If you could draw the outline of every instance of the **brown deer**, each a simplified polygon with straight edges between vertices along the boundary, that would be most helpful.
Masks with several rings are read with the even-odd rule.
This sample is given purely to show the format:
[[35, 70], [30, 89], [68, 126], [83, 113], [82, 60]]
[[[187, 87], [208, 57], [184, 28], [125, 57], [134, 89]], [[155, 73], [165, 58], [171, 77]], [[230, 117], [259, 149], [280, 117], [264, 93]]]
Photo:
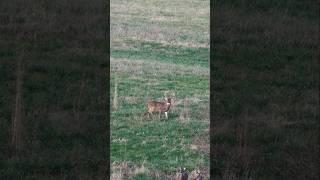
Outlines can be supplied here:
[[201, 174], [199, 169], [195, 170], [190, 173], [190, 178], [188, 179], [193, 180], [203, 180], [203, 176]]
[[153, 112], [159, 112], [159, 119], [161, 114], [161, 113], [165, 113], [166, 119], [168, 119], [168, 112], [170, 108], [171, 104], [171, 98], [165, 98], [165, 101], [164, 102], [152, 101], [148, 101], [147, 104], [147, 109], [148, 109], [146, 113], [144, 115], [148, 114], [149, 119], [150, 118], [150, 114], [153, 115]]

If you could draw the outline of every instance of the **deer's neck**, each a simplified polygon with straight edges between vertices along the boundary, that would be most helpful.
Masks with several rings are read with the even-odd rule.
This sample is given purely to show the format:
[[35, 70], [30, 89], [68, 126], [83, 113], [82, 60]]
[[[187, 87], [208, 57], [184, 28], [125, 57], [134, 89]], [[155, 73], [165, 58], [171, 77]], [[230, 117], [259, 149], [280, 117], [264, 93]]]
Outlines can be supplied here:
[[167, 102], [166, 103], [166, 108], [165, 112], [166, 112], [170, 109], [171, 103]]

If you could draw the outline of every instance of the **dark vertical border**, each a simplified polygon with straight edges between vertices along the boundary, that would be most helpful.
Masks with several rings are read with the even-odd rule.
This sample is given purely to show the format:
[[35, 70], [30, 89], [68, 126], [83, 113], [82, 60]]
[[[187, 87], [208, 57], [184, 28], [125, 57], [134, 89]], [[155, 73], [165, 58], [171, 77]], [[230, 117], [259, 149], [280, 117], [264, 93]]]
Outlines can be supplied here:
[[[320, 138], [320, 130], [319, 121], [317, 121], [317, 128], [315, 128], [318, 139], [308, 145], [304, 144], [303, 145], [294, 143], [283, 146], [280, 142], [275, 149], [275, 147], [271, 148], [275, 153], [284, 154], [295, 154], [290, 157], [282, 156], [282, 158], [266, 160], [265, 154], [257, 153], [258, 156], [254, 157], [253, 161], [259, 161], [266, 164], [269, 163], [269, 165], [265, 165], [266, 168], [278, 168], [281, 170], [276, 173], [271, 169], [267, 169], [267, 171], [259, 171], [259, 166], [263, 168], [264, 165], [256, 164], [251, 165], [251, 171], [261, 173], [255, 178], [265, 178], [300, 179], [315, 178], [319, 175], [320, 169], [319, 163], [315, 159], [320, 158], [319, 150], [318, 146]], [[241, 172], [241, 160], [239, 164], [236, 159], [227, 159], [225, 157], [214, 154], [218, 143], [213, 141], [213, 137], [215, 130], [219, 131], [221, 119], [219, 115], [221, 112], [214, 107], [215, 101], [219, 98], [214, 92], [217, 87], [214, 82], [215, 76], [220, 75], [221, 71], [217, 71], [218, 65], [214, 65], [214, 59], [217, 48], [220, 54], [224, 53], [219, 46], [215, 46], [215, 41], [218, 42], [219, 38], [217, 34], [214, 34], [214, 29], [221, 28], [221, 22], [217, 23], [216, 24], [215, 17], [221, 18], [221, 15], [216, 14], [215, 8], [218, 3], [220, 8], [223, 1], [210, 0], [210, 175], [211, 179], [214, 179], [214, 175], [222, 179], [221, 168], [223, 165], [224, 161], [228, 161], [238, 163], [238, 166], [231, 167]], [[298, 62], [297, 59], [301, 58], [301, 62], [304, 60], [311, 60], [309, 61], [318, 67], [311, 70], [320, 70], [319, 69], [319, 58], [320, 54], [319, 47], [319, 36], [317, 36], [317, 41], [315, 46], [307, 46], [297, 45], [302, 44], [303, 37], [297, 38], [294, 43], [285, 42], [291, 37], [286, 37], [279, 41], [284, 41], [282, 49], [272, 49], [274, 46], [275, 40], [269, 40], [273, 43], [268, 44], [266, 43], [265, 47], [268, 57], [274, 58], [278, 58], [284, 61], [286, 58], [288, 62], [283, 64], [296, 68], [296, 71], [305, 72], [310, 70], [301, 66]], [[278, 110], [276, 109], [268, 109], [264, 107], [262, 110], [252, 108], [259, 104], [258, 96], [259, 97], [268, 94], [266, 92], [260, 93], [254, 88], [259, 86], [255, 84], [253, 87], [245, 85], [248, 83], [254, 83], [254, 75], [258, 74], [256, 71], [255, 74], [234, 80], [233, 81], [237, 83], [239, 90], [250, 89], [251, 87], [251, 93], [249, 92], [235, 94], [236, 98], [243, 99], [247, 98], [253, 101], [249, 103], [239, 103], [240, 112], [244, 114], [243, 116], [235, 114], [234, 126], [229, 126], [236, 131], [242, 128], [244, 129], [242, 133], [245, 132], [249, 134], [246, 138], [254, 139], [260, 135], [257, 133], [251, 133], [248, 127], [240, 123], [251, 123], [246, 118], [251, 116], [255, 118], [254, 113], [259, 113], [263, 111], [266, 114], [276, 114]], [[311, 78], [306, 76], [302, 77], [306, 78], [298, 83], [293, 81], [297, 79], [291, 78], [286, 79], [282, 77], [272, 76], [267, 80], [276, 84], [277, 80], [282, 80], [283, 85], [280, 89], [279, 85], [274, 85], [280, 95], [270, 95], [264, 100], [270, 103], [274, 103], [278, 105], [282, 105], [282, 102], [271, 99], [277, 97], [281, 97], [283, 102], [290, 102], [299, 101], [300, 103], [304, 102], [304, 99], [296, 97], [282, 90], [281, 88], [285, 88], [292, 91], [299, 95], [305, 93], [308, 98], [309, 96], [306, 90], [313, 90], [314, 87], [319, 87], [320, 72], [318, 71], [314, 74], [311, 81], [312, 85], [307, 85], [304, 83], [310, 81]], [[230, 23], [239, 23], [239, 25], [243, 25], [246, 23], [256, 23], [253, 21], [247, 21], [245, 17], [253, 16], [262, 9], [259, 5], [259, 1], [256, 5], [253, 1], [243, 1], [239, 2], [235, 1], [228, 1], [226, 6], [224, 8], [235, 6], [238, 12], [229, 16], [242, 14], [246, 15], [236, 19], [238, 22], [234, 20]], [[272, 3], [268, 4], [269, 8], [275, 10], [276, 13], [280, 13], [273, 16], [276, 18], [281, 18], [281, 9], [288, 11], [286, 15], [290, 18], [301, 18], [301, 20], [308, 20], [308, 18], [304, 11], [308, 11], [306, 9], [294, 7], [296, 4], [286, 1], [288, 3], [280, 5], [276, 3]], [[303, 133], [296, 133], [299, 131], [306, 131], [304, 125], [294, 124], [296, 125], [284, 124], [279, 130], [278, 138], [289, 141], [292, 139], [299, 139], [304, 137]], [[296, 52], [300, 46], [304, 48], [302, 52], [309, 50], [316, 50], [315, 55], [317, 60], [315, 61], [303, 57], [303, 53]], [[260, 132], [267, 131], [273, 132], [271, 128], [264, 127], [263, 122], [257, 125], [251, 124], [251, 130], [256, 127]], [[298, 119], [297, 115], [294, 110], [294, 106], [288, 103], [289, 109], [293, 112], [287, 112], [290, 116], [291, 119]], [[274, 69], [284, 70], [276, 66], [282, 63], [280, 62], [272, 63], [271, 61], [268, 65], [272, 71], [276, 72]], [[249, 32], [234, 33], [247, 41]], [[307, 8], [312, 6], [309, 5], [316, 2], [314, 1], [309, 1], [304, 4], [302, 2], [299, 6]], [[244, 64], [247, 69], [242, 70], [242, 74], [249, 74], [252, 66]], [[261, 36], [253, 41], [257, 43], [265, 41], [265, 37]], [[259, 141], [254, 142], [252, 141], [250, 145], [255, 146], [258, 144], [267, 147], [268, 144], [264, 145]], [[256, 67], [262, 67], [265, 65], [263, 61], [257, 61]], [[249, 41], [243, 42], [243, 46], [247, 46], [247, 48], [251, 50], [253, 46], [250, 47]], [[277, 31], [271, 31], [270, 36], [274, 38], [277, 37]], [[263, 136], [260, 140], [264, 140], [265, 142], [272, 143], [272, 141]], [[314, 105], [318, 107], [315, 117], [319, 115], [319, 101]], [[291, 73], [295, 73], [293, 69], [292, 72], [284, 72], [283, 75], [289, 77]], [[319, 32], [319, 8], [317, 11], [318, 15], [317, 20], [318, 24], [317, 29]], [[301, 32], [309, 32], [304, 30], [305, 27], [292, 26], [295, 28], [302, 28]], [[264, 90], [269, 90], [271, 85], [269, 83], [268, 86], [263, 86]], [[308, 34], [305, 38], [314, 38], [314, 34]], [[301, 146], [305, 145], [305, 148], [295, 149], [295, 145]], [[305, 125], [313, 129], [313, 125], [308, 122]], [[244, 58], [245, 54], [240, 54], [238, 58]], [[286, 83], [291, 83], [294, 85], [290, 88]], [[288, 25], [292, 25], [294, 21], [288, 21]], [[315, 149], [319, 151], [309, 151], [306, 149]], [[237, 178], [241, 179], [243, 175], [237, 175]], [[301, 164], [300, 159], [303, 159], [305, 164]], [[263, 82], [267, 78], [261, 78], [260, 81]], [[308, 14], [314, 18], [315, 18], [314, 14]], [[232, 57], [236, 57], [236, 55], [232, 53]], [[296, 168], [296, 170], [292, 170], [292, 166]], [[289, 132], [294, 130], [297, 131], [293, 133]], [[316, 93], [319, 95], [319, 88]], [[315, 86], [310, 88], [305, 86]], [[260, 14], [266, 14], [264, 11]], [[221, 20], [228, 20], [228, 16], [227, 18]], [[266, 71], [264, 68], [260, 71]], [[271, 27], [272, 30], [277, 28]], [[315, 58], [312, 54], [310, 57]], [[260, 27], [264, 27], [261, 23]], [[227, 94], [231, 92], [223, 92]], [[276, 21], [274, 26], [277, 26]], [[236, 67], [232, 67], [234, 70]], [[227, 84], [228, 82], [223, 82]]]
[[110, 0], [108, 0], [106, 4], [106, 30], [105, 34], [107, 58], [107, 68], [106, 77], [107, 84], [106, 89], [107, 93], [106, 98], [107, 103], [106, 108], [106, 119], [107, 117], [106, 126], [106, 147], [105, 145], [106, 152], [106, 156], [107, 158], [106, 163], [107, 163], [106, 168], [106, 179], [110, 179], [110, 173], [111, 175], [110, 168]]
[[210, 138], [210, 176], [212, 179], [213, 175], [213, 161], [212, 163], [213, 158], [211, 158], [213, 155], [213, 144], [212, 139], [214, 130], [214, 126], [213, 101], [214, 101], [213, 94], [213, 84], [214, 84], [212, 76], [213, 72], [212, 67], [213, 69], [213, 62], [212, 64], [214, 50], [213, 39], [213, 21], [214, 13], [213, 15], [214, 5], [214, 0], [210, 0], [210, 39], [209, 37], [210, 41], [210, 69], [209, 73], [210, 79]]
[[[1, 91], [0, 100], [0, 179], [84, 179], [109, 179], [110, 169], [110, 158], [109, 154], [110, 140], [110, 111], [109, 106], [110, 88], [110, 1], [80, 1], [75, 0], [67, 1], [33, 0], [28, 2], [23, 0], [11, 1], [0, 1], [0, 29], [1, 33], [0, 40], [0, 87]], [[19, 139], [16, 144], [17, 150], [13, 152], [11, 148], [11, 131], [12, 114], [18, 114], [19, 123], [15, 132]], [[19, 76], [19, 100], [17, 104], [18, 113], [14, 111], [17, 73]], [[23, 68], [16, 73], [16, 67]]]

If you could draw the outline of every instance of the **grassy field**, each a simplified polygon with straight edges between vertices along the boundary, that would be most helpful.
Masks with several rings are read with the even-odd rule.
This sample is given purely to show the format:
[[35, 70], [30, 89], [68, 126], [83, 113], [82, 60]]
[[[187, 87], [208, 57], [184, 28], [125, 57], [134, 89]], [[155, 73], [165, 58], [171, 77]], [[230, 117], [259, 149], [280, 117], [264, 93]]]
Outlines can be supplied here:
[[215, 1], [213, 17], [213, 32], [211, 37], [213, 41], [212, 64], [210, 71], [212, 80], [212, 122], [214, 126], [211, 141], [213, 152], [211, 158], [212, 175], [214, 179], [319, 179], [319, 68], [318, 64], [319, 54], [319, 25], [318, 6], [316, 1], [300, 1], [296, 0], [274, 1], [261, 0], [255, 1], [228, 1]]
[[[209, 71], [209, 1], [148, 0], [111, 0], [111, 7], [111, 112], [111, 164], [112, 178], [147, 179], [168, 179], [173, 177], [178, 166], [186, 167], [189, 172], [199, 168], [205, 177], [209, 179], [209, 164], [212, 170], [211, 179], [318, 179], [319, 175], [319, 43], [319, 6], [315, 0], [304, 1], [296, 0], [263, 0], [251, 1], [221, 0], [214, 2], [211, 69]], [[106, 10], [103, 5], [106, 1], [72, 0], [29, 0], [0, 1], [0, 179], [105, 179], [107, 157], [106, 148], [106, 111], [107, 93], [106, 82], [108, 78], [106, 26]], [[146, 119], [142, 116], [146, 112], [145, 102], [149, 99], [162, 99], [165, 93], [175, 98], [168, 119]], [[213, 97], [211, 107], [213, 130], [210, 138], [212, 151], [209, 163], [209, 93]], [[12, 143], [13, 128], [16, 133], [16, 142]], [[13, 127], [13, 119], [18, 119], [18, 126]], [[211, 77], [211, 92], [209, 92], [209, 73]]]
[[[128, 177], [138, 179], [162, 178], [166, 179], [174, 177], [178, 167], [186, 167], [189, 172], [199, 168], [205, 177], [209, 179], [209, 1], [149, 1], [144, 0], [124, 1], [113, 0], [111, 5], [111, 102], [113, 106], [111, 112], [111, 155], [112, 179]], [[169, 114], [169, 119], [155, 117], [151, 120], [142, 116], [146, 111], [146, 101], [151, 99], [162, 100], [165, 94], [175, 99]]]

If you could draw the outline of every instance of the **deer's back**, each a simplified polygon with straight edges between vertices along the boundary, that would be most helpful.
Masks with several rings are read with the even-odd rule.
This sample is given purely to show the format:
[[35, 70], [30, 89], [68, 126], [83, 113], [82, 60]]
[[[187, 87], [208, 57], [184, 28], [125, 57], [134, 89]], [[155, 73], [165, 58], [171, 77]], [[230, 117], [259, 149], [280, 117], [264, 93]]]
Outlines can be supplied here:
[[166, 104], [167, 103], [154, 101], [149, 101], [147, 104], [148, 110], [151, 111], [165, 111], [167, 109]]

